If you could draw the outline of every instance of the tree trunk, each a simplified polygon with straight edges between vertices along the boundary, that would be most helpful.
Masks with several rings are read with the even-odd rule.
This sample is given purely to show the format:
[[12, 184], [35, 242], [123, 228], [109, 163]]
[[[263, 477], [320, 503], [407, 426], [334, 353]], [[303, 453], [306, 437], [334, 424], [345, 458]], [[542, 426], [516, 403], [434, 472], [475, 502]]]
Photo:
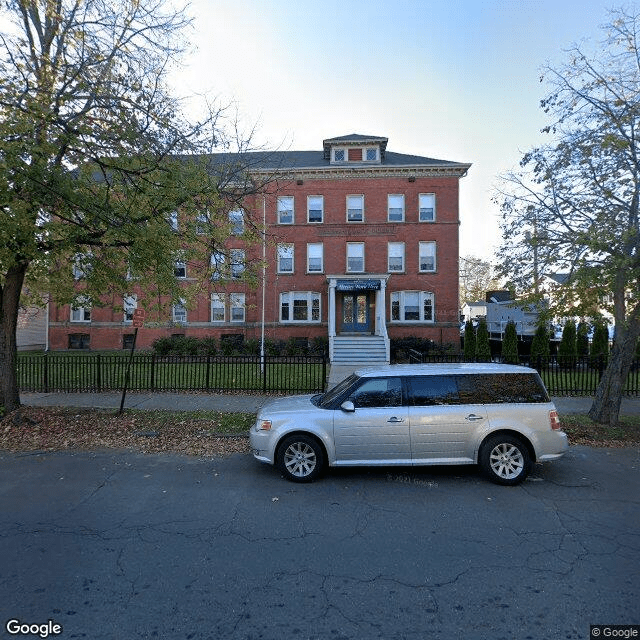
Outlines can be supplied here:
[[4, 282], [0, 289], [0, 370], [1, 374], [0, 393], [0, 404], [4, 405], [6, 411], [11, 412], [20, 407], [20, 402], [17, 375], [17, 352], [16, 333], [21, 291], [28, 265], [19, 265], [7, 271]]
[[634, 359], [636, 345], [640, 331], [640, 320], [636, 317], [630, 321], [627, 329], [620, 338], [615, 340], [612, 352], [607, 367], [599, 384], [594, 401], [588, 415], [593, 421], [614, 426], [618, 423], [620, 409], [624, 386]]

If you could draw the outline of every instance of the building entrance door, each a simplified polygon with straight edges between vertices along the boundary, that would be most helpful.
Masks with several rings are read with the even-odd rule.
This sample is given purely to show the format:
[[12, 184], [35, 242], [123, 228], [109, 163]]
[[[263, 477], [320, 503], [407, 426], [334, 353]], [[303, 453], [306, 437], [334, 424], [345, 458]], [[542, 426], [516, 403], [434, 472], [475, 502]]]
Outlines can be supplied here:
[[344, 293], [342, 297], [342, 324], [341, 331], [344, 333], [370, 333], [371, 329], [369, 299], [369, 293]]

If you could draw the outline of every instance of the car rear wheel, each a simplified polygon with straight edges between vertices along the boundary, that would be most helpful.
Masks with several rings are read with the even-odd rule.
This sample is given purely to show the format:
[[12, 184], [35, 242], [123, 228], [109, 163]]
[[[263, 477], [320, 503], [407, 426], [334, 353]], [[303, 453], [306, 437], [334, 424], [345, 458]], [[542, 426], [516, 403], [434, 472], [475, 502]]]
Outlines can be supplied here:
[[286, 479], [297, 482], [311, 482], [321, 474], [324, 466], [324, 453], [320, 444], [314, 438], [302, 434], [287, 437], [281, 444], [278, 450], [277, 461], [279, 467]]
[[521, 439], [511, 435], [497, 435], [487, 439], [480, 450], [479, 463], [481, 468], [487, 477], [494, 482], [504, 485], [515, 485], [520, 483], [529, 475], [532, 465], [531, 457], [527, 447]]

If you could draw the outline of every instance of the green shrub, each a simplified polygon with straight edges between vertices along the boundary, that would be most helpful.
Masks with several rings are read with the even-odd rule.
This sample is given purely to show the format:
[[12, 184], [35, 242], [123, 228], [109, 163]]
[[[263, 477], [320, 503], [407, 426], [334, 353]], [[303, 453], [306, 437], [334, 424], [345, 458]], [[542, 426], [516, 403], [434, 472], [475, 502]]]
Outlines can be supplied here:
[[572, 320], [568, 320], [564, 326], [561, 341], [558, 347], [558, 359], [561, 366], [568, 368], [572, 368], [576, 365], [577, 349], [577, 340], [576, 325]]
[[577, 327], [576, 344], [576, 350], [577, 356], [582, 357], [589, 355], [589, 336], [588, 338], [589, 325], [584, 322], [580, 322]]
[[516, 326], [513, 321], [509, 321], [506, 326], [502, 344], [502, 351], [501, 353], [503, 362], [511, 364], [519, 364], [518, 343], [518, 339]]
[[464, 360], [471, 362], [475, 360], [476, 354], [476, 334], [475, 329], [471, 320], [470, 320], [465, 323], [464, 338], [464, 346], [463, 350], [464, 356]]
[[532, 341], [530, 354], [531, 358], [534, 363], [539, 358], [548, 358], [550, 355], [550, 343], [549, 332], [545, 323], [538, 325]]
[[491, 362], [491, 350], [487, 325], [486, 321], [483, 317], [479, 322], [476, 334], [476, 360], [479, 362]]

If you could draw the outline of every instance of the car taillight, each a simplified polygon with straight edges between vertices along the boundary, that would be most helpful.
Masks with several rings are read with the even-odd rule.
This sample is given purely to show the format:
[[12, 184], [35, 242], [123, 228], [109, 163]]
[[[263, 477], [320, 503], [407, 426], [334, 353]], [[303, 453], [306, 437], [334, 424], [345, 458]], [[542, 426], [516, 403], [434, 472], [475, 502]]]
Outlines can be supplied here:
[[558, 413], [558, 412], [554, 410], [549, 412], [550, 425], [552, 430], [558, 430], [561, 428]]
[[261, 421], [258, 428], [260, 430], [269, 430], [272, 428], [272, 424], [270, 420], [261, 420]]

